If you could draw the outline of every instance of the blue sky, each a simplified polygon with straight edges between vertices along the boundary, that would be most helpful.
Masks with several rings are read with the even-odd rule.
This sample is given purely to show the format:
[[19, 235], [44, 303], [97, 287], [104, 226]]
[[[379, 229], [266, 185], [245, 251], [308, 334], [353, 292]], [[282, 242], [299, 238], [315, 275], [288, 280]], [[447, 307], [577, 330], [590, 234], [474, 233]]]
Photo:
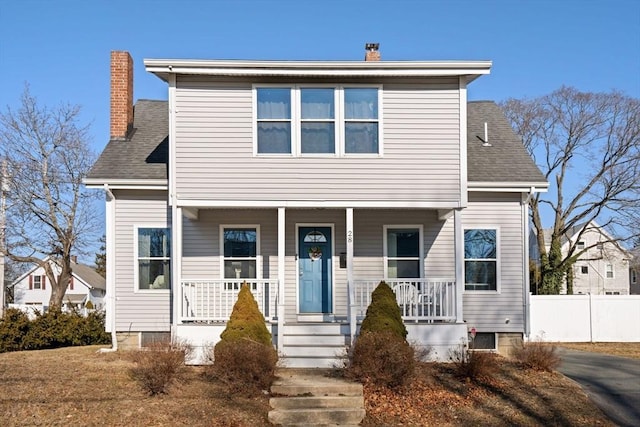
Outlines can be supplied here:
[[365, 42], [379, 42], [382, 60], [493, 60], [492, 75], [480, 77], [468, 87], [471, 100], [535, 97], [567, 85], [586, 91], [620, 90], [634, 97], [640, 97], [640, 0], [423, 0], [322, 0], [240, 0], [232, 1], [106, 0], [84, 1], [0, 0], [0, 109], [17, 105], [26, 82], [42, 104], [53, 106], [63, 102], [82, 105], [84, 122], [91, 123], [92, 146], [99, 152], [106, 145], [109, 132], [109, 54], [111, 50], [129, 50], [135, 61], [134, 99], [167, 99], [167, 89], [164, 83], [144, 70], [143, 58], [362, 60]]

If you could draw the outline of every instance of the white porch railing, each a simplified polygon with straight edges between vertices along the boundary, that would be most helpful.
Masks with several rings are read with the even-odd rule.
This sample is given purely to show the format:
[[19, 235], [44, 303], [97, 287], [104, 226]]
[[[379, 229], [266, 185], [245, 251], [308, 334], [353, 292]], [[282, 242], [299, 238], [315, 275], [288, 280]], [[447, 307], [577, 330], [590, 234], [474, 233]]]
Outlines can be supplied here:
[[[403, 320], [419, 322], [456, 322], [456, 285], [455, 280], [449, 279], [383, 279], [394, 290]], [[363, 318], [371, 301], [371, 294], [381, 281], [382, 280], [355, 280], [352, 292], [352, 299], [355, 310], [355, 316], [359, 319]]]
[[225, 322], [229, 319], [242, 284], [247, 282], [261, 312], [267, 321], [274, 321], [277, 317], [278, 279], [219, 279], [217, 280], [183, 280], [181, 284], [182, 298], [180, 318], [181, 322]]

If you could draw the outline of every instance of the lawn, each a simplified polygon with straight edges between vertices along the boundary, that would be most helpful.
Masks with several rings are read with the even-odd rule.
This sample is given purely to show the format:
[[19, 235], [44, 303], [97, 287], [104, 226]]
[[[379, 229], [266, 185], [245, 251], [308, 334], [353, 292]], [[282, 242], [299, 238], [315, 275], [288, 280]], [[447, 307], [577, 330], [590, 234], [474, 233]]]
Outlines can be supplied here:
[[[250, 399], [228, 397], [219, 385], [204, 380], [199, 367], [189, 367], [183, 383], [171, 389], [168, 395], [149, 397], [126, 373], [132, 364], [127, 353], [97, 353], [97, 346], [0, 354], [0, 423], [4, 426], [33, 425], [142, 426], [267, 426], [268, 396]], [[574, 383], [559, 374], [524, 371], [504, 359], [500, 359], [500, 368], [490, 379], [476, 383], [461, 381], [453, 375], [452, 366], [444, 364], [421, 364], [412, 386], [394, 393], [367, 386], [365, 392], [367, 411], [365, 426], [424, 425], [462, 426], [467, 425], [611, 425]]]

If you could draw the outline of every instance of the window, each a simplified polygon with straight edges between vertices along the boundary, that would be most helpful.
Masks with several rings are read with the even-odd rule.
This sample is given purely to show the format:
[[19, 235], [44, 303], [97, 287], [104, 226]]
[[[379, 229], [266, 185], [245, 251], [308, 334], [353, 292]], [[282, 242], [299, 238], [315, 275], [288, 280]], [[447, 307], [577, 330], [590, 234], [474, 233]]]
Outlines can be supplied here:
[[465, 275], [465, 290], [497, 290], [497, 229], [466, 229], [464, 233]]
[[636, 270], [631, 270], [631, 282], [632, 284], [636, 284], [637, 282], [637, 274]]
[[579, 250], [583, 250], [585, 247], [585, 242], [583, 241], [579, 241], [577, 244], [577, 249]]
[[258, 231], [257, 227], [222, 227], [222, 237], [224, 274], [224, 278], [247, 279], [252, 279], [257, 278], [257, 266]]
[[470, 347], [473, 350], [496, 350], [496, 334], [491, 332], [477, 332], [474, 338], [471, 338]]
[[386, 278], [418, 278], [422, 277], [422, 249], [422, 238], [421, 227], [400, 227], [390, 226], [385, 228], [384, 242], [386, 250]]
[[620, 291], [605, 291], [605, 295], [620, 295]]
[[33, 289], [42, 289], [42, 277], [44, 276], [37, 275], [36, 276], [32, 276], [33, 278]]
[[170, 269], [171, 239], [169, 228], [137, 228], [137, 238], [138, 254], [137, 252], [138, 289], [142, 290], [169, 289], [171, 281]]
[[613, 264], [606, 264], [605, 268], [606, 272], [606, 278], [614, 278]]
[[588, 274], [589, 272], [588, 266], [581, 266], [581, 274]]
[[360, 154], [381, 154], [380, 129], [380, 87], [334, 87], [301, 85], [288, 87], [255, 87], [256, 126], [255, 133], [257, 154], [329, 155]]

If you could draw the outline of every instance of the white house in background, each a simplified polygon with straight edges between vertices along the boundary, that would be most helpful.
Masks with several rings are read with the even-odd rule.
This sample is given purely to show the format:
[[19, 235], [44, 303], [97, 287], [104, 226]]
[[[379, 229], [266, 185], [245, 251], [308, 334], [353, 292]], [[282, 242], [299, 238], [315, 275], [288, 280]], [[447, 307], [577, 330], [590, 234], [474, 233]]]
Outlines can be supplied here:
[[[106, 283], [105, 278], [101, 276], [90, 266], [77, 263], [74, 258], [71, 263], [72, 269], [72, 277], [68, 285], [63, 302], [63, 309], [84, 308], [90, 300], [95, 309], [104, 309], [105, 301]], [[44, 311], [48, 309], [51, 292], [51, 285], [42, 266], [34, 266], [8, 286], [13, 287], [14, 302], [12, 306], [20, 307], [29, 306]], [[55, 274], [59, 274], [60, 268], [52, 260], [48, 260]]]
[[630, 294], [636, 295], [640, 295], [640, 248], [636, 248], [630, 251], [631, 255], [630, 265], [629, 270]]
[[468, 84], [490, 72], [490, 61], [381, 61], [376, 44], [367, 44], [366, 61], [287, 61], [146, 59], [146, 69], [168, 84], [168, 101], [133, 100], [133, 64], [128, 52], [112, 52], [111, 139], [84, 183], [106, 191], [107, 281], [107, 330], [115, 332], [120, 346], [139, 346], [162, 335], [187, 339], [197, 347], [219, 341], [242, 283], [248, 282], [287, 366], [329, 367], [357, 335], [374, 287], [384, 279], [395, 291], [411, 340], [433, 349], [436, 358], [446, 359], [473, 326], [477, 329], [476, 345], [505, 351], [528, 331], [528, 201], [531, 193], [547, 190], [546, 182], [497, 105], [492, 101], [467, 102]]
[[[593, 221], [574, 226], [563, 239], [561, 250], [564, 256], [568, 253], [571, 243], [576, 245], [575, 253], [582, 252], [573, 266], [573, 294], [610, 295], [630, 295], [630, 264], [632, 257], [630, 252], [621, 247], [606, 230]], [[549, 250], [551, 230], [545, 230], [545, 244]], [[566, 294], [566, 283], [562, 291]]]

